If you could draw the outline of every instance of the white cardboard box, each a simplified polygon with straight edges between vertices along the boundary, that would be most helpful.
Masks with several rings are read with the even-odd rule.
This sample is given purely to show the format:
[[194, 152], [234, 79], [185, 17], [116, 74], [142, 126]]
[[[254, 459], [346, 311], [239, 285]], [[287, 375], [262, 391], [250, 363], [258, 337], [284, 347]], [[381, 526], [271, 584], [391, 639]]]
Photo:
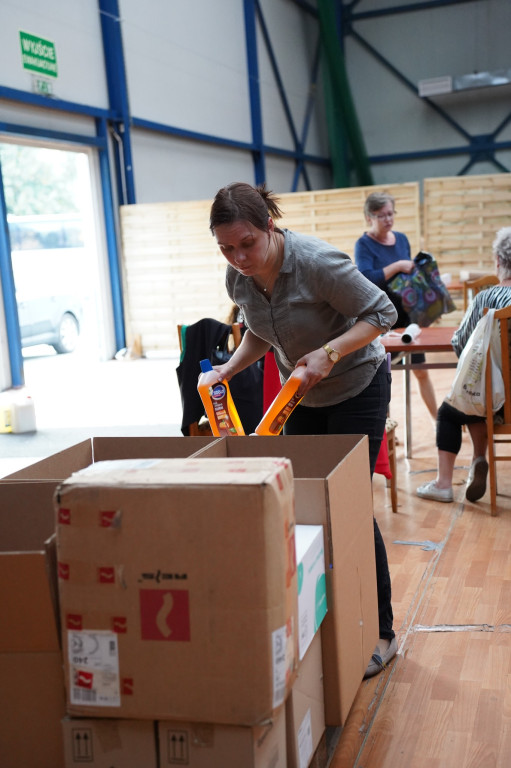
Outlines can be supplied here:
[[325, 616], [327, 611], [324, 541], [323, 525], [296, 525], [296, 554], [298, 578], [298, 621], [299, 659], [302, 660]]

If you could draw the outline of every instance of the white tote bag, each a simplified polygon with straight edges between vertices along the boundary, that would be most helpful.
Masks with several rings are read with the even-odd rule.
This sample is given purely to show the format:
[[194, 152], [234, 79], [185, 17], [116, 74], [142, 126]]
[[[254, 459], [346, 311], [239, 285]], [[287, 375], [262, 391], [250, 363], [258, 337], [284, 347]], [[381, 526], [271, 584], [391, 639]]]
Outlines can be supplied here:
[[446, 398], [448, 403], [463, 413], [471, 415], [486, 416], [485, 376], [487, 352], [491, 344], [492, 381], [493, 385], [493, 413], [501, 408], [505, 401], [504, 386], [501, 370], [502, 365], [501, 359], [499, 325], [494, 322], [495, 309], [491, 309], [479, 321], [467, 342], [459, 358], [455, 377], [450, 391]]

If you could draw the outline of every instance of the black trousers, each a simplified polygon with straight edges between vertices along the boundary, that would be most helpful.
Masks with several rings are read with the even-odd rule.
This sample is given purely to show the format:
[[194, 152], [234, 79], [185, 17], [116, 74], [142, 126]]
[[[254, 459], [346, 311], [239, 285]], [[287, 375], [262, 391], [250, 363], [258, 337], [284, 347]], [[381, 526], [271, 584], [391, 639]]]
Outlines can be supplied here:
[[444, 400], [438, 410], [436, 429], [436, 444], [438, 449], [451, 453], [458, 454], [460, 450], [462, 442], [462, 426], [464, 425], [486, 421], [485, 417], [474, 415], [469, 415], [462, 412], [455, 408]]
[[[387, 369], [386, 359], [380, 366], [369, 385], [358, 395], [348, 400], [332, 406], [318, 407], [297, 406], [284, 426], [284, 434], [289, 435], [320, 434], [367, 434], [369, 439], [370, 472], [372, 477], [383, 437], [391, 391], [391, 376]], [[394, 636], [391, 597], [391, 582], [385, 545], [376, 520], [373, 518], [374, 528], [375, 551], [380, 637], [391, 640]]]

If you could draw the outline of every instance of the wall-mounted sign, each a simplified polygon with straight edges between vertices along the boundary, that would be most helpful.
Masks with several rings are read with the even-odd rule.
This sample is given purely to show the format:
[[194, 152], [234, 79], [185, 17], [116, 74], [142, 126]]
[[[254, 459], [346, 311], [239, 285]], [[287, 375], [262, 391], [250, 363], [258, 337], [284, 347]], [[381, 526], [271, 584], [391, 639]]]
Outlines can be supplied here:
[[55, 44], [52, 42], [25, 32], [19, 31], [23, 68], [35, 72], [57, 78], [57, 64]]

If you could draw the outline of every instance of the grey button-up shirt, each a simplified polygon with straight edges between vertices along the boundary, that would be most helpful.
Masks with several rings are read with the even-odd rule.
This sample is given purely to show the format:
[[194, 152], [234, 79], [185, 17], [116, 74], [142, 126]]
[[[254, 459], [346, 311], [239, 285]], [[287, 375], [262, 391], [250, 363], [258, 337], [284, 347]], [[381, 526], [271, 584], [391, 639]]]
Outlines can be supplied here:
[[[397, 317], [396, 311], [386, 294], [363, 276], [347, 255], [322, 240], [283, 229], [285, 240], [283, 263], [275, 284], [270, 301], [260, 292], [251, 277], [245, 277], [229, 265], [226, 274], [226, 285], [229, 296], [242, 310], [245, 324], [253, 333], [273, 346], [282, 381], [286, 380], [301, 357], [340, 336], [352, 327], [358, 319], [373, 325], [384, 333], [392, 327]], [[308, 406], [329, 406], [348, 399], [360, 393], [370, 382], [385, 356], [385, 349], [378, 338], [366, 346], [341, 358], [327, 378], [323, 379], [308, 392], [302, 403]]]

